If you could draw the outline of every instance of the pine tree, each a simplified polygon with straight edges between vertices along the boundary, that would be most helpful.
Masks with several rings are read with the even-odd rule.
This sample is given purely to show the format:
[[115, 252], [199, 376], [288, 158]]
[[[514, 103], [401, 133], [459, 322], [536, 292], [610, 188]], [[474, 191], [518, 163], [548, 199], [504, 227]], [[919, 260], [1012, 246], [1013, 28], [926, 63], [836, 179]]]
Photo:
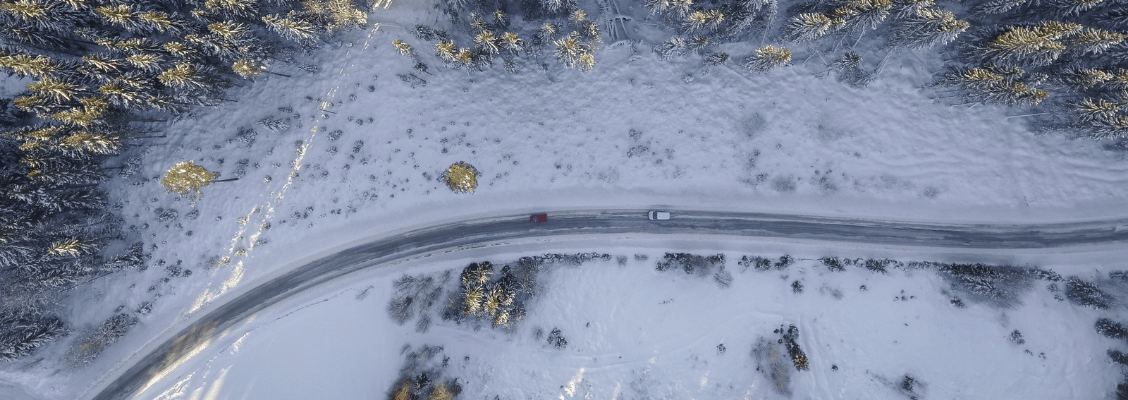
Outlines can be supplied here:
[[57, 73], [59, 69], [59, 65], [46, 56], [38, 55], [31, 55], [19, 53], [12, 53], [0, 51], [0, 68], [3, 68], [22, 77], [43, 78]]
[[791, 51], [785, 48], [779, 48], [769, 45], [757, 50], [743, 60], [742, 66], [750, 72], [766, 72], [774, 68], [787, 65], [791, 60]]
[[233, 64], [232, 68], [234, 72], [244, 78], [250, 79], [259, 76], [263, 70], [262, 66], [252, 60], [246, 59], [240, 59]]
[[1120, 107], [1114, 103], [1104, 99], [1086, 98], [1080, 101], [1067, 103], [1070, 110], [1081, 123], [1091, 124], [1110, 119], [1115, 118], [1120, 111]]
[[693, 31], [703, 31], [707, 30], [711, 31], [716, 29], [724, 22], [725, 18], [724, 14], [719, 10], [706, 10], [702, 11], [696, 11], [688, 15], [685, 25], [688, 30]]
[[1075, 17], [1083, 13], [1101, 5], [1106, 0], [1052, 0], [1048, 2], [1050, 6], [1058, 9], [1066, 16], [1071, 16]]
[[793, 42], [809, 42], [828, 34], [837, 23], [826, 15], [815, 13], [803, 13], [791, 19], [784, 27], [783, 35], [785, 40]]
[[671, 59], [676, 56], [684, 55], [688, 50], [688, 42], [683, 38], [678, 36], [674, 36], [656, 46], [654, 50], [662, 59], [667, 60]]
[[407, 43], [399, 39], [395, 39], [392, 44], [395, 49], [403, 56], [411, 58], [415, 58], [414, 49]]
[[166, 70], [159, 74], [157, 78], [159, 82], [167, 86], [177, 89], [189, 89], [204, 88], [210, 86], [206, 79], [197, 72], [195, 67], [190, 62], [176, 62], [174, 67]]
[[[569, 36], [556, 41], [556, 58], [565, 63], [568, 67], [584, 69], [588, 58], [583, 56], [589, 55], [589, 46], [579, 40], [579, 34], [573, 31]], [[592, 57], [590, 61], [595, 61]], [[580, 59], [585, 58], [585, 60]]]
[[27, 85], [27, 89], [41, 96], [46, 99], [59, 103], [71, 100], [83, 92], [83, 88], [79, 84], [61, 79], [57, 79], [49, 76], [41, 79], [31, 84]]
[[64, 151], [82, 153], [86, 153], [100, 155], [110, 155], [119, 153], [120, 147], [120, 138], [116, 136], [111, 136], [104, 134], [92, 132], [91, 130], [79, 130], [64, 138], [61, 142], [61, 147]]
[[168, 192], [175, 192], [183, 196], [188, 195], [197, 200], [202, 195], [201, 188], [210, 185], [218, 175], [190, 161], [184, 161], [176, 164], [168, 170], [161, 180], [161, 184], [166, 188]]
[[860, 29], [864, 32], [865, 29], [875, 30], [888, 16], [893, 6], [892, 0], [848, 0], [845, 6], [855, 12], [844, 18], [845, 22], [845, 29], [850, 30]]
[[1049, 74], [1050, 81], [1058, 85], [1076, 90], [1084, 90], [1089, 89], [1113, 80], [1116, 76], [1111, 73], [1097, 69], [1091, 68], [1069, 67], [1065, 67], [1056, 70]]
[[901, 23], [892, 27], [889, 33], [889, 43], [894, 46], [910, 48], [920, 48], [931, 47], [937, 44], [945, 44], [953, 40], [971, 26], [967, 21], [957, 20], [951, 12], [933, 8], [926, 8], [904, 18]]
[[259, 2], [254, 0], [208, 0], [204, 2], [204, 6], [209, 12], [216, 13], [227, 17], [244, 18], [250, 18], [258, 14], [259, 10]]
[[12, 310], [5, 310], [0, 316], [0, 361], [8, 361], [17, 359], [31, 354], [35, 349], [60, 337], [66, 335], [67, 331], [64, 324], [57, 316], [35, 316], [17, 313]]
[[501, 47], [507, 50], [512, 54], [515, 55], [519, 52], [523, 45], [523, 40], [515, 33], [511, 32], [507, 32], [502, 35], [500, 39]]
[[894, 19], [903, 19], [916, 14], [917, 13], [922, 10], [932, 8], [935, 4], [934, 0], [894, 0]]
[[968, 100], [976, 102], [995, 103], [1009, 105], [1037, 105], [1049, 96], [1048, 92], [1028, 86], [1015, 78], [1006, 76], [984, 68], [952, 69], [940, 75], [935, 83], [942, 85], [958, 86]]
[[1030, 0], [990, 0], [972, 8], [972, 12], [975, 14], [984, 16], [1001, 14], [1026, 4]]
[[1076, 35], [1082, 32], [1082, 26], [1074, 23], [1063, 23], [1055, 21], [1048, 21], [1035, 26], [1027, 27], [1009, 27], [982, 46], [975, 45], [965, 52], [986, 62], [1002, 66], [1029, 67], [1037, 67], [1049, 65], [1064, 53], [1067, 48], [1062, 39]]
[[1105, 30], [1093, 28], [1085, 28], [1083, 31], [1066, 39], [1066, 43], [1071, 51], [1082, 54], [1101, 54], [1109, 48], [1117, 45], [1123, 42], [1128, 36], [1122, 33], [1105, 31]]
[[317, 37], [317, 28], [312, 22], [291, 10], [286, 16], [276, 14], [263, 16], [261, 19], [266, 24], [268, 28], [275, 32], [285, 39], [301, 43], [308, 43]]
[[483, 51], [492, 54], [496, 54], [500, 52], [499, 41], [495, 34], [488, 30], [482, 30], [474, 39], [476, 46]]

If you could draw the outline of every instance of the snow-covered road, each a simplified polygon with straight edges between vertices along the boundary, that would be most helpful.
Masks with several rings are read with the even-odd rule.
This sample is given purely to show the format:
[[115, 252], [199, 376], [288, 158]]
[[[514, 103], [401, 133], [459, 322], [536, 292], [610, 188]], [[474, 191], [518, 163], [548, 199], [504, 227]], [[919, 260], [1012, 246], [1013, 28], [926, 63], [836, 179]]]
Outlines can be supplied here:
[[[944, 224], [835, 218], [795, 215], [673, 210], [673, 219], [666, 221], [647, 221], [645, 210], [549, 211], [547, 223], [529, 223], [527, 215], [509, 215], [450, 223], [380, 238], [301, 266], [219, 305], [140, 357], [126, 370], [115, 378], [107, 377], [105, 387], [91, 389], [94, 399], [129, 399], [157, 381], [209, 343], [212, 336], [295, 294], [356, 271], [424, 255], [498, 244], [512, 245], [552, 237], [591, 235], [610, 235], [633, 238], [686, 236], [740, 238], [781, 238], [790, 240], [871, 243], [884, 245], [978, 249], [1003, 252], [1016, 249], [1121, 245], [1128, 241], [1128, 218], [1051, 224]], [[117, 375], [119, 370], [109, 372], [110, 376]]]

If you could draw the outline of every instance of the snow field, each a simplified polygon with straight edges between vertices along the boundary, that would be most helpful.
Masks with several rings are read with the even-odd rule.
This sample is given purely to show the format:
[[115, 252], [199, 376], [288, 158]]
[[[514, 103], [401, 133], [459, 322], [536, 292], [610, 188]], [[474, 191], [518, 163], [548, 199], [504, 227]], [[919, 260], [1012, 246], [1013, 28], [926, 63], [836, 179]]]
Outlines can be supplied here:
[[[428, 345], [444, 347], [437, 359], [449, 356], [449, 365], [442, 369], [444, 379], [458, 378], [465, 398], [750, 398], [781, 399], [769, 377], [759, 371], [751, 350], [759, 338], [778, 339], [771, 330], [794, 323], [800, 330], [799, 342], [810, 361], [810, 371], [791, 371], [791, 389], [797, 397], [904, 399], [900, 384], [906, 374], [918, 382], [913, 394], [929, 398], [1103, 398], [1120, 378], [1103, 357], [1109, 343], [1090, 328], [1098, 313], [1054, 300], [1041, 282], [1023, 296], [1023, 306], [1005, 311], [974, 303], [962, 309], [950, 305], [946, 281], [930, 271], [897, 269], [884, 276], [858, 267], [832, 273], [816, 261], [800, 259], [787, 270], [761, 272], [734, 265], [741, 253], [727, 253], [727, 267], [734, 277], [731, 287], [722, 289], [709, 277], [702, 278], [677, 270], [655, 271], [661, 252], [636, 248], [614, 248], [607, 252], [628, 257], [625, 267], [615, 261], [591, 261], [578, 267], [552, 265], [542, 274], [543, 289], [514, 333], [443, 322], [434, 308], [429, 311], [434, 322], [426, 333], [417, 333], [411, 321], [400, 327], [390, 322], [385, 307], [391, 296], [391, 281], [406, 273], [436, 274], [449, 268], [455, 276], [472, 260], [418, 260], [391, 268], [370, 270], [278, 306], [229, 333], [148, 392], [161, 399], [323, 397], [346, 399], [379, 398], [391, 391], [406, 352]], [[562, 350], [545, 343], [544, 335], [558, 327], [569, 343]], [[1026, 343], [1019, 345], [1008, 339], [1013, 330], [1020, 331]], [[497, 269], [516, 254], [491, 258]], [[805, 290], [796, 294], [790, 284], [798, 279]], [[644, 262], [634, 258], [635, 253], [648, 255]]]

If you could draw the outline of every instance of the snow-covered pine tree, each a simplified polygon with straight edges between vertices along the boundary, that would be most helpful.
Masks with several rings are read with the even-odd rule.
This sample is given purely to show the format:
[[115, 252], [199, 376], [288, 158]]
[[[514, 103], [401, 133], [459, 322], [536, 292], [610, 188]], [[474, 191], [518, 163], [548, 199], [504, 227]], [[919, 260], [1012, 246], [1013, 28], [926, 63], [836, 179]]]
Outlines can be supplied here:
[[771, 45], [767, 45], [758, 49], [743, 60], [742, 66], [750, 72], [766, 72], [774, 68], [786, 65], [791, 61], [791, 51], [783, 47], [777, 48]]
[[843, 21], [837, 21], [826, 15], [818, 13], [802, 13], [790, 19], [783, 29], [783, 39], [790, 42], [808, 42], [813, 41], [827, 34]]
[[704, 67], [711, 67], [723, 64], [728, 61], [730, 57], [727, 53], [721, 52], [708, 53], [704, 58], [703, 63]]
[[517, 55], [524, 45], [524, 41], [520, 38], [518, 34], [511, 32], [505, 32], [500, 38], [500, 45], [502, 49], [509, 51], [511, 55]]
[[11, 361], [29, 355], [37, 348], [67, 334], [65, 326], [57, 316], [38, 316], [18, 313], [11, 310], [5, 310], [0, 315], [0, 361]]
[[1030, 0], [989, 0], [971, 8], [972, 13], [979, 16], [985, 16], [1002, 14], [1026, 4]]
[[1106, 83], [1111, 81], [1115, 78], [1114, 74], [1099, 69], [1091, 68], [1085, 68], [1074, 66], [1068, 66], [1066, 67], [1058, 68], [1047, 74], [1049, 83], [1057, 85], [1058, 87], [1067, 88], [1077, 91], [1084, 91]]
[[931, 47], [938, 44], [945, 44], [955, 39], [970, 27], [969, 22], [956, 19], [954, 15], [950, 12], [935, 8], [923, 8], [901, 20], [901, 22], [891, 27], [888, 33], [888, 40], [890, 44], [897, 47], [914, 48], [920, 48]]
[[956, 86], [960, 88], [965, 98], [969, 101], [1010, 105], [1037, 105], [1049, 96], [1049, 92], [1031, 87], [1019, 81], [1020, 75], [1005, 76], [995, 71], [984, 68], [975, 68], [965, 69], [953, 68], [938, 75], [935, 83], [939, 85]]
[[677, 56], [681, 56], [687, 53], [689, 49], [688, 41], [684, 38], [679, 36], [675, 36], [655, 46], [654, 50], [663, 60], [669, 60]]
[[867, 29], [872, 30], [877, 29], [888, 16], [893, 7], [893, 2], [890, 0], [848, 0], [844, 6], [851, 12], [844, 12], [842, 18], [844, 22], [842, 29], [848, 32], [860, 31], [859, 38], [864, 34]]
[[1111, 47], [1121, 44], [1128, 37], [1125, 33], [1112, 32], [1096, 28], [1084, 28], [1081, 32], [1066, 38], [1065, 42], [1068, 47], [1068, 51], [1082, 55], [1091, 54], [1097, 55], [1103, 53]]
[[285, 15], [275, 14], [262, 16], [261, 19], [266, 25], [271, 30], [278, 34], [285, 39], [301, 43], [310, 43], [317, 38], [318, 28], [311, 19], [294, 11], [291, 11]]
[[911, 16], [924, 9], [932, 8], [935, 4], [934, 0], [893, 0], [894, 5], [892, 11], [895, 19], [902, 19]]
[[1013, 26], [1005, 28], [1002, 32], [984, 41], [977, 41], [964, 49], [964, 54], [974, 60], [978, 60], [982, 63], [1004, 66], [1026, 68], [1046, 66], [1058, 59], [1069, 48], [1063, 41], [1082, 32], [1083, 28], [1080, 24], [1054, 21], [1047, 21], [1033, 26]]
[[1085, 12], [1100, 6], [1105, 0], [1051, 0], [1041, 4], [1047, 5], [1051, 8], [1055, 9], [1064, 16], [1076, 17]]
[[54, 212], [61, 212], [65, 210], [93, 210], [102, 209], [105, 205], [104, 197], [91, 186], [85, 186], [75, 187], [71, 185], [58, 185], [32, 181], [27, 183], [11, 185], [5, 193], [10, 199], [20, 201], [35, 207]]

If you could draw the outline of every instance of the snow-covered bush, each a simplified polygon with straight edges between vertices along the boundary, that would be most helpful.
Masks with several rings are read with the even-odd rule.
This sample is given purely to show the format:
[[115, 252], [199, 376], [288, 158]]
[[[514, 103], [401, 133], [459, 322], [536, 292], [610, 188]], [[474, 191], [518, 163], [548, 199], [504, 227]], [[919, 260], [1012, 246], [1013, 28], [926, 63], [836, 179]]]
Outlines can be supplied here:
[[794, 325], [790, 325], [785, 331], [782, 327], [775, 331], [781, 334], [784, 345], [787, 349], [793, 365], [798, 370], [809, 370], [809, 362], [806, 355], [801, 349], [798, 343], [799, 331]]
[[68, 365], [78, 368], [87, 365], [96, 358], [108, 347], [114, 343], [138, 322], [136, 318], [128, 314], [117, 314], [104, 322], [96, 328], [87, 331], [71, 344], [70, 348], [64, 357]]
[[889, 259], [866, 259], [864, 263], [865, 268], [873, 272], [884, 274], [889, 274], [888, 270], [890, 267], [895, 268], [899, 268], [903, 266], [901, 262]]
[[1128, 328], [1118, 322], [1105, 318], [1100, 318], [1095, 324], [1096, 331], [1104, 336], [1111, 338], [1128, 342]]
[[547, 342], [554, 347], [558, 349], [565, 349], [568, 343], [566, 339], [559, 328], [553, 328], [549, 334], [547, 338]]
[[762, 337], [757, 340], [752, 351], [752, 355], [757, 364], [757, 371], [760, 371], [771, 382], [774, 389], [783, 396], [790, 397], [792, 392], [790, 386], [792, 373], [790, 364], [787, 360], [786, 352], [787, 350], [780, 339], [770, 339]]
[[750, 267], [751, 267], [758, 271], [766, 271], [770, 269], [772, 264], [771, 260], [763, 257], [757, 256], [742, 256], [742, 259], [738, 263], [738, 265], [742, 266], [745, 271]]
[[414, 318], [418, 312], [420, 320], [416, 326], [417, 330], [423, 331], [429, 327], [430, 319], [428, 312], [433, 305], [440, 299], [443, 291], [443, 286], [449, 278], [449, 271], [437, 276], [421, 275], [412, 276], [404, 275], [393, 282], [393, 294], [386, 308], [390, 318], [399, 325], [403, 325]]
[[1085, 281], [1078, 277], [1074, 276], [1068, 279], [1065, 284], [1065, 295], [1068, 300], [1076, 305], [1098, 309], [1108, 309], [1114, 301], [1113, 297], [1099, 288], [1096, 284]]
[[0, 315], [0, 362], [14, 360], [26, 356], [39, 347], [67, 334], [67, 330], [59, 317], [51, 316], [19, 315], [8, 311]]
[[823, 257], [818, 260], [831, 271], [836, 272], [840, 272], [845, 271], [845, 267], [839, 258], [835, 257]]
[[[1009, 266], [993, 266], [982, 264], [927, 264], [950, 282], [952, 290], [963, 294], [968, 298], [975, 301], [997, 307], [1006, 308], [1014, 307], [1020, 304], [1019, 299], [1021, 295], [1031, 288], [1035, 279], [1047, 274], [1039, 273], [1040, 269]], [[914, 263], [914, 267], [926, 264]]]
[[687, 274], [696, 274], [699, 276], [707, 276], [713, 274], [718, 267], [722, 267], [725, 263], [725, 258], [724, 254], [719, 254], [708, 256], [703, 256], [685, 253], [665, 253], [664, 257], [662, 261], [657, 262], [656, 267], [657, 271], [664, 271], [676, 269], [682, 270]]
[[405, 359], [397, 378], [387, 394], [388, 400], [449, 400], [457, 398], [462, 390], [457, 378], [451, 379], [446, 377], [444, 373], [447, 369], [449, 357], [443, 356], [443, 347], [439, 346], [424, 345], [418, 351], [406, 351], [411, 347], [405, 346]]

